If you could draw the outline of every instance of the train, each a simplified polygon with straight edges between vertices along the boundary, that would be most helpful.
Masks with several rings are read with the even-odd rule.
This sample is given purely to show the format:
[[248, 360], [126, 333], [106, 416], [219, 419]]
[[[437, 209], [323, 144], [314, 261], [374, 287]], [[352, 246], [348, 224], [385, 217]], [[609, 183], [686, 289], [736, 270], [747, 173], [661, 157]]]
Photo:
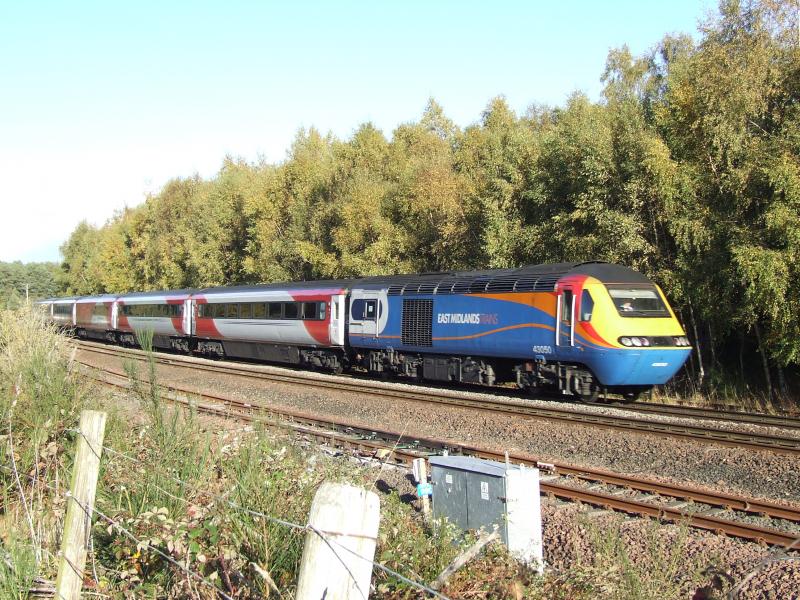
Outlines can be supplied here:
[[414, 274], [135, 293], [45, 299], [37, 304], [53, 324], [77, 337], [136, 347], [143, 331], [150, 331], [154, 348], [209, 357], [253, 360], [335, 372], [359, 369], [378, 376], [420, 381], [513, 386], [536, 393], [545, 392], [586, 402], [617, 396], [628, 402], [674, 376], [690, 355], [692, 345], [660, 288], [642, 274], [625, 266], [599, 261], [524, 266], [520, 268]]

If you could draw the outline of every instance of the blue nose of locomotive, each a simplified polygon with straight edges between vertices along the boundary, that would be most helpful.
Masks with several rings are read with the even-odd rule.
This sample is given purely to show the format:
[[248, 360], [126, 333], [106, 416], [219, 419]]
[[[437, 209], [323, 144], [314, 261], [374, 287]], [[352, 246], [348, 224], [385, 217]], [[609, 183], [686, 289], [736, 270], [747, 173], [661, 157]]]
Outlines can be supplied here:
[[691, 348], [665, 348], [663, 349], [633, 350], [627, 349], [610, 349], [595, 353], [586, 361], [601, 382], [608, 386], [651, 385], [664, 384], [682, 367], [691, 352]]

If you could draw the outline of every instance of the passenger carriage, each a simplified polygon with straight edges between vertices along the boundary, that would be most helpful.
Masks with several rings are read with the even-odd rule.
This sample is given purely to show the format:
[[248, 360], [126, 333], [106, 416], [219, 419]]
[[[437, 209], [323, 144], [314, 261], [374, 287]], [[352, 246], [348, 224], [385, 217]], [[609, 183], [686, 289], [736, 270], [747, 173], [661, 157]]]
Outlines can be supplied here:
[[112, 314], [116, 296], [112, 295], [95, 296], [80, 297], [75, 300], [74, 313], [74, 323], [75, 333], [78, 337], [83, 338], [116, 342]]
[[146, 331], [152, 334], [152, 345], [157, 348], [169, 349], [185, 352], [190, 352], [190, 337], [193, 332], [193, 321], [191, 293], [188, 289], [162, 292], [148, 292], [127, 294], [117, 298], [113, 315], [116, 333], [121, 344], [134, 345], [138, 343], [137, 337]]
[[202, 354], [262, 360], [327, 368], [338, 371], [346, 365], [345, 346], [346, 289], [341, 282], [319, 282], [204, 289], [192, 295], [195, 311], [194, 335], [196, 339], [196, 351]]

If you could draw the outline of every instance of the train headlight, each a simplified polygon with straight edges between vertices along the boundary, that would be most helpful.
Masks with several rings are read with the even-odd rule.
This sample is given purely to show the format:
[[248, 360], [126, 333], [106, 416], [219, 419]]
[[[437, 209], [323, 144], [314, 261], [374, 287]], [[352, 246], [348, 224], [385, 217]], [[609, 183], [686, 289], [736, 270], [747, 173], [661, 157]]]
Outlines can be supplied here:
[[632, 337], [631, 340], [634, 346], [639, 347], [640, 347], [643, 345], [641, 339], [637, 337]]
[[627, 337], [621, 337], [618, 341], [624, 346], [629, 347], [633, 344], [632, 343], [631, 339]]
[[649, 338], [645, 337], [642, 337], [641, 340], [643, 346], [650, 346], [651, 343]]

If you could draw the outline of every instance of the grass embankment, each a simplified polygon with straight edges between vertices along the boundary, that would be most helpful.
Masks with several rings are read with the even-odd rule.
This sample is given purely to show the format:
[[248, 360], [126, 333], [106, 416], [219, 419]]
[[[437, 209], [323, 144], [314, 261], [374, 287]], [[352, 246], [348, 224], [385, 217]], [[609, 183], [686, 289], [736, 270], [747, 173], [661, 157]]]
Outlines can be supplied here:
[[[336, 479], [371, 488], [387, 473], [331, 457], [272, 433], [210, 420], [161, 404], [153, 361], [141, 369], [130, 363], [126, 369], [136, 385], [125, 399], [91, 387], [78, 373], [64, 339], [30, 312], [0, 313], [0, 404], [2, 424], [2, 450], [0, 524], [0, 598], [23, 598], [42, 580], [54, 580], [65, 502], [63, 493], [69, 481], [79, 410], [94, 407], [109, 412], [104, 452], [96, 507], [146, 543], [138, 544], [109, 524], [96, 520], [84, 588], [112, 598], [213, 598], [214, 592], [147, 547], [155, 547], [181, 565], [235, 598], [292, 597], [305, 535], [257, 515], [263, 513], [296, 523], [305, 523], [313, 495], [323, 481]], [[633, 564], [614, 529], [593, 531], [586, 557], [566, 573], [549, 573], [541, 579], [518, 565], [497, 545], [456, 575], [444, 592], [452, 598], [679, 598], [698, 576], [697, 565], [681, 564], [681, 540], [666, 548], [653, 541], [651, 562]], [[413, 507], [391, 491], [381, 495], [381, 522], [376, 560], [414, 580], [430, 583], [461, 549], [449, 529], [429, 530]], [[419, 594], [406, 584], [375, 569], [373, 598], [413, 598]]]

